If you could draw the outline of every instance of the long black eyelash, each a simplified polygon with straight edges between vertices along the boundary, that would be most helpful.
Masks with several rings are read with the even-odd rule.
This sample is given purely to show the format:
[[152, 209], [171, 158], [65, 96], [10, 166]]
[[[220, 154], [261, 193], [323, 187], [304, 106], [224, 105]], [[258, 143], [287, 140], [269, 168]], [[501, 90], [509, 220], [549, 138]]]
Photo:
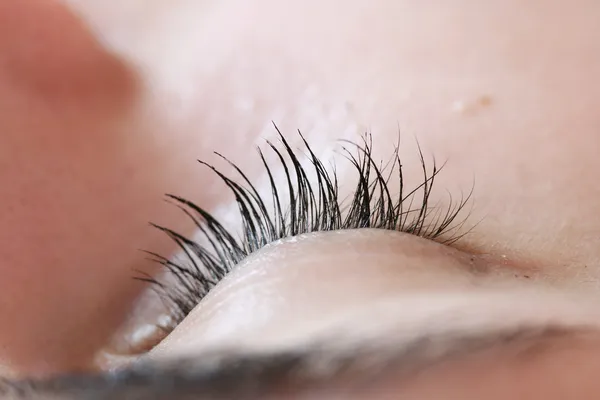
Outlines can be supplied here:
[[[242, 225], [241, 237], [232, 233], [207, 211], [193, 203], [175, 195], [167, 195], [195, 224], [201, 234], [201, 240], [192, 240], [166, 227], [153, 225], [167, 234], [178, 246], [184, 255], [185, 262], [177, 262], [155, 253], [147, 253], [156, 261], [162, 264], [176, 281], [168, 283], [148, 276], [137, 278], [152, 283], [172, 313], [174, 328], [219, 281], [227, 275], [235, 265], [254, 252], [268, 244], [283, 238], [312, 232], [364, 228], [396, 230], [448, 244], [460, 239], [465, 220], [458, 220], [458, 215], [468, 202], [471, 194], [442, 208], [430, 205], [430, 197], [434, 182], [440, 170], [434, 162], [430, 170], [419, 147], [419, 154], [423, 177], [422, 183], [407, 192], [404, 186], [403, 168], [400, 160], [398, 144], [393, 148], [393, 157], [385, 164], [378, 165], [372, 158], [372, 137], [366, 134], [360, 144], [345, 141], [341, 152], [354, 168], [358, 176], [356, 187], [349, 198], [340, 198], [337, 176], [335, 168], [328, 169], [316, 155], [300, 132], [310, 166], [307, 170], [279, 129], [276, 127], [283, 150], [267, 140], [268, 149], [274, 155], [285, 176], [286, 186], [279, 187], [265, 153], [258, 148], [259, 156], [269, 181], [272, 204], [268, 204], [247, 176], [232, 162], [222, 155], [216, 153], [237, 172], [238, 182], [225, 175], [212, 165], [200, 161], [220, 178], [234, 195]], [[389, 192], [390, 179], [397, 179], [399, 184], [398, 194], [394, 196]], [[290, 204], [286, 207], [282, 205], [284, 199]], [[413, 208], [415, 200], [420, 204]]]

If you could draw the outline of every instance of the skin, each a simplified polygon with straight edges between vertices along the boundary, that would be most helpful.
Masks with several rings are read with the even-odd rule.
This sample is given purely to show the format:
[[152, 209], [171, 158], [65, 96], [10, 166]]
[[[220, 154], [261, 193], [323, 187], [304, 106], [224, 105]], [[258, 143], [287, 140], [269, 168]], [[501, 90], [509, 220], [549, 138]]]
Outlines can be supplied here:
[[[471, 217], [478, 225], [456, 247], [492, 266], [493, 273], [472, 278], [478, 284], [523, 285], [522, 274], [531, 277], [527, 285], [583, 294], [582, 305], [595, 305], [600, 269], [600, 228], [597, 178], [600, 118], [600, 38], [595, 34], [600, 8], [595, 1], [490, 1], [479, 4], [458, 0], [436, 4], [406, 1], [329, 1], [278, 2], [273, 0], [204, 2], [140, 2], [4, 0], [0, 6], [0, 118], [1, 235], [0, 326], [0, 357], [3, 375], [42, 375], [54, 372], [89, 368], [95, 352], [103, 347], [127, 314], [143, 286], [130, 279], [136, 269], [155, 272], [136, 249], [142, 248], [168, 254], [173, 245], [146, 224], [151, 220], [191, 234], [192, 226], [160, 197], [165, 192], [177, 193], [211, 210], [228, 205], [228, 193], [195, 163], [196, 157], [210, 160], [213, 149], [224, 153], [256, 178], [262, 173], [249, 147], [275, 135], [272, 120], [295, 142], [294, 130], [300, 129], [320, 156], [329, 157], [332, 144], [339, 138], [356, 140], [363, 131], [370, 131], [381, 159], [401, 132], [403, 162], [409, 182], [419, 183], [415, 137], [425, 153], [446, 164], [432, 201], [447, 199], [446, 189], [456, 196], [475, 187]], [[344, 279], [348, 292], [357, 292], [371, 272], [366, 267], [348, 275], [346, 258], [337, 263], [326, 263], [328, 277]], [[331, 302], [322, 290], [313, 292], [311, 305], [301, 302], [293, 307], [349, 311], [343, 301]], [[446, 274], [409, 275], [435, 289]], [[373, 253], [386, 254], [380, 243], [354, 237], [348, 242], [371, 247]], [[381, 265], [380, 280], [396, 274], [399, 266]], [[411, 259], [414, 266], [428, 268], [429, 252]], [[307, 250], [314, 265], [330, 250]], [[303, 268], [288, 260], [281, 279]], [[282, 323], [274, 319], [256, 332], [257, 337]], [[246, 292], [254, 297], [267, 282], [250, 285]], [[342, 163], [338, 165], [340, 180], [351, 179]], [[451, 289], [461, 289], [459, 272]], [[451, 261], [439, 261], [440, 272]], [[404, 282], [389, 291], [406, 289]], [[376, 298], [376, 276], [371, 291]], [[376, 299], [364, 294], [364, 303]]]
[[[469, 290], [478, 293], [483, 288], [493, 290], [508, 289], [521, 286], [514, 277], [517, 270], [509, 271], [503, 266], [476, 258], [443, 245], [402, 233], [363, 229], [338, 232], [309, 234], [265, 248], [245, 260], [213, 290], [203, 300], [182, 324], [153, 351], [153, 355], [177, 353], [184, 354], [191, 349], [198, 351], [210, 349], [215, 346], [277, 346], [290, 341], [301, 341], [317, 332], [328, 331], [321, 325], [337, 325], [340, 318], [353, 325], [366, 316], [364, 310], [372, 310], [373, 305], [393, 298], [408, 305], [393, 307], [419, 311], [415, 317], [430, 319], [420, 306], [407, 306], [424, 294], [435, 304], [434, 297], [440, 295], [449, 303], [454, 291]], [[412, 322], [416, 331], [421, 331], [416, 322]], [[410, 319], [410, 313], [406, 311], [401, 315]], [[357, 310], [359, 317], [355, 317], [353, 310]], [[298, 279], [302, 279], [302, 285], [298, 285]]]

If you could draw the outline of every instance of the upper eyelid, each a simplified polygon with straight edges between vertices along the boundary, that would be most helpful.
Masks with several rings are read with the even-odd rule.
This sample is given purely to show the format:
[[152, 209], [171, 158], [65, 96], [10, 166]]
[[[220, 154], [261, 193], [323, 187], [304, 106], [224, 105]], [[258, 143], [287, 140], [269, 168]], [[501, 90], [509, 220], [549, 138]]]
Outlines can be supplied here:
[[[286, 237], [318, 231], [364, 228], [392, 229], [451, 244], [467, 233], [462, 230], [466, 220], [458, 217], [469, 201], [472, 191], [458, 202], [451, 202], [446, 208], [434, 210], [429, 204], [429, 198], [436, 176], [440, 171], [435, 164], [428, 168], [420, 148], [419, 153], [423, 175], [421, 184], [408, 191], [404, 186], [402, 167], [396, 145], [391, 159], [386, 163], [377, 164], [372, 157], [371, 137], [365, 134], [361, 145], [346, 141], [341, 150], [358, 174], [357, 185], [348, 204], [342, 204], [335, 170], [331, 173], [314, 153], [304, 137], [300, 135], [307, 152], [306, 156], [312, 165], [312, 171], [308, 171], [300, 162], [298, 157], [281, 132], [276, 127], [283, 150], [267, 141], [268, 149], [272, 151], [284, 176], [283, 190], [277, 184], [272, 170], [273, 166], [267, 162], [263, 152], [259, 148], [259, 155], [269, 179], [272, 201], [270, 205], [245, 174], [233, 163], [219, 154], [219, 156], [232, 166], [239, 177], [237, 181], [221, 173], [217, 168], [201, 161], [219, 177], [234, 194], [243, 227], [241, 239], [223, 227], [210, 213], [186, 199], [173, 195], [167, 196], [193, 220], [201, 234], [201, 243], [164, 227], [158, 227], [177, 243], [187, 262], [182, 264], [151, 253], [179, 283], [169, 284], [156, 278], [144, 277], [140, 279], [153, 283], [173, 314], [174, 327], [193, 309], [209, 290], [245, 257], [267, 244]], [[400, 182], [397, 195], [390, 193], [388, 181], [395, 178]], [[286, 212], [281, 201], [286, 199], [290, 204]], [[412, 208], [416, 198], [420, 205]]]

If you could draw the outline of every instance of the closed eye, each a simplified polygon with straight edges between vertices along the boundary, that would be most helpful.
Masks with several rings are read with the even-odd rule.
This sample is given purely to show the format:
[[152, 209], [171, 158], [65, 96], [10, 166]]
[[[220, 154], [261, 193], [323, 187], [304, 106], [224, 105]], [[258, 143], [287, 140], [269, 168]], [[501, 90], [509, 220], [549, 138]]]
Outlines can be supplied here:
[[[218, 154], [237, 173], [237, 180], [227, 176], [214, 166], [200, 161], [220, 178], [233, 194], [242, 230], [230, 230], [209, 212], [193, 203], [175, 195], [167, 195], [196, 225], [200, 235], [193, 240], [168, 228], [155, 225], [177, 243], [183, 255], [177, 262], [155, 253], [148, 253], [168, 271], [165, 279], [142, 276], [137, 279], [150, 282], [166, 304], [171, 314], [171, 323], [161, 328], [172, 331], [209, 292], [216, 285], [242, 260], [270, 243], [290, 237], [314, 232], [366, 228], [400, 231], [446, 244], [453, 244], [466, 233], [465, 222], [459, 215], [468, 203], [471, 194], [442, 208], [430, 204], [430, 197], [435, 179], [440, 170], [435, 163], [429, 168], [420, 149], [419, 154], [422, 171], [422, 182], [411, 190], [405, 187], [398, 145], [394, 146], [392, 156], [387, 163], [378, 163], [373, 159], [371, 136], [365, 135], [360, 144], [345, 142], [341, 147], [341, 153], [357, 174], [356, 186], [349, 197], [341, 197], [335, 168], [329, 168], [317, 157], [301, 134], [308, 166], [302, 165], [302, 158], [276, 127], [283, 150], [267, 140], [268, 151], [275, 157], [275, 165], [267, 161], [268, 155], [258, 148], [258, 154], [268, 178], [268, 196], [263, 195], [241, 169], [222, 155]], [[279, 177], [274, 175], [276, 168], [283, 172], [283, 184], [279, 184]], [[392, 193], [392, 187], [398, 187], [396, 193]]]

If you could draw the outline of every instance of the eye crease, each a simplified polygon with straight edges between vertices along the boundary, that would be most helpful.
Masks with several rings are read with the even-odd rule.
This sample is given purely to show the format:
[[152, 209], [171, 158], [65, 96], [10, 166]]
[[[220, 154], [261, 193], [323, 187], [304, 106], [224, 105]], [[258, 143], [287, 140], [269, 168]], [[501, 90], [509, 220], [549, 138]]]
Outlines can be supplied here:
[[[357, 175], [356, 186], [348, 197], [341, 197], [336, 171], [330, 172], [315, 154], [303, 136], [299, 132], [309, 164], [308, 169], [302, 165], [301, 158], [276, 127], [283, 150], [279, 150], [275, 143], [267, 141], [268, 149], [277, 160], [275, 164], [267, 162], [267, 154], [258, 148], [258, 155], [268, 179], [270, 198], [263, 196], [242, 170], [222, 155], [216, 154], [235, 170], [241, 183], [225, 175], [212, 165], [199, 161], [221, 179], [234, 196], [242, 228], [240, 237], [227, 229], [210, 213], [186, 199], [168, 194], [169, 199], [193, 220], [200, 234], [199, 240], [193, 240], [165, 227], [154, 225], [175, 241], [184, 256], [177, 261], [152, 252], [148, 253], [167, 271], [166, 279], [144, 276], [137, 279], [149, 282], [165, 303], [170, 313], [171, 321], [168, 326], [162, 327], [167, 333], [173, 330], [226, 275], [248, 256], [274, 242], [287, 238], [308, 233], [365, 228], [398, 231], [450, 245], [458, 240], [468, 231], [463, 229], [466, 221], [459, 216], [469, 202], [470, 194], [443, 207], [431, 206], [430, 197], [435, 180], [440, 170], [435, 163], [429, 168], [419, 147], [419, 156], [422, 171], [421, 184], [406, 190], [398, 145], [394, 146], [390, 161], [378, 164], [373, 158], [373, 149], [370, 136], [365, 134], [360, 143], [342, 142], [341, 153]], [[274, 172], [275, 167], [283, 171], [284, 185], [278, 185]], [[398, 185], [397, 194], [392, 193], [392, 184]]]

